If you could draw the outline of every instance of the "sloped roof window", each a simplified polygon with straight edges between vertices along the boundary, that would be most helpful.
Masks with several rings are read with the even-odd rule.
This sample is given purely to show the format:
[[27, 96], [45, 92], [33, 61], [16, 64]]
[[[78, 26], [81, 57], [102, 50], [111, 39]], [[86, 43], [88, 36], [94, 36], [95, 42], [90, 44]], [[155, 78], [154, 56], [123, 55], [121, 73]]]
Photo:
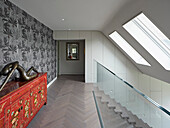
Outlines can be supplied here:
[[141, 45], [157, 60], [166, 70], [170, 70], [170, 41], [154, 24], [142, 13], [140, 14], [125, 24], [124, 23], [123, 28], [131, 34], [140, 44]]
[[114, 40], [115, 43], [129, 55], [136, 63], [149, 66], [151, 65], [136, 51], [130, 44], [129, 46], [129, 44], [119, 33], [115, 31], [114, 33], [113, 31], [113, 33], [109, 35], [112, 40]]

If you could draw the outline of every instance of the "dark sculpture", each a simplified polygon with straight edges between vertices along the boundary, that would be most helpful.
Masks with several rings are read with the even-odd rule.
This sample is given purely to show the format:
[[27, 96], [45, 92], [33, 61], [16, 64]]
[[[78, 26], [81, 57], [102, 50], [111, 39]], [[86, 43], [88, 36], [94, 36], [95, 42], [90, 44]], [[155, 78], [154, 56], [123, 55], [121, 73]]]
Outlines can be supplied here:
[[[7, 76], [0, 88], [0, 92], [1, 91], [8, 81], [10, 77], [11, 77], [15, 70], [16, 69], [17, 69], [20, 75], [20, 76], [19, 80], [22, 81], [27, 81], [32, 79], [36, 77], [38, 73], [38, 71], [33, 67], [31, 67], [28, 71], [24, 71], [26, 70], [20, 65], [19, 66], [19, 62], [17, 61], [15, 62], [13, 62], [6, 65], [0, 72], [0, 76]], [[30, 74], [32, 70], [35, 72], [36, 72], [36, 74], [30, 75]]]

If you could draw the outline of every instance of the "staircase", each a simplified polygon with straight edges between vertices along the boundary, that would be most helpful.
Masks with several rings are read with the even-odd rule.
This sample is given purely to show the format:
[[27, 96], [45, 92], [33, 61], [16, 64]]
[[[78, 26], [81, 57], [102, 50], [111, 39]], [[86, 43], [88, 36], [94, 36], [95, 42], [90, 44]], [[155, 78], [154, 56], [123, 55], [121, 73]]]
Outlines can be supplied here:
[[94, 90], [97, 102], [102, 119], [102, 121], [104, 125], [105, 128], [152, 128], [147, 124], [145, 123], [140, 119], [136, 116], [134, 115], [124, 107], [123, 107], [113, 99], [112, 99], [102, 91], [100, 90], [96, 87]]

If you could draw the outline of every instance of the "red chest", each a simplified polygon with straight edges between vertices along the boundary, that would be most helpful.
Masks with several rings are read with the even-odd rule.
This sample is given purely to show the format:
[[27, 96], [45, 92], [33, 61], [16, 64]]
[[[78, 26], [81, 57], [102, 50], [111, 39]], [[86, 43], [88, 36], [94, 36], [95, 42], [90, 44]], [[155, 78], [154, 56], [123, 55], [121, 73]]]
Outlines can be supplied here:
[[0, 128], [25, 128], [44, 104], [47, 103], [47, 73], [43, 74], [38, 74], [40, 75], [36, 78], [28, 82], [9, 82], [6, 86], [0, 93]]

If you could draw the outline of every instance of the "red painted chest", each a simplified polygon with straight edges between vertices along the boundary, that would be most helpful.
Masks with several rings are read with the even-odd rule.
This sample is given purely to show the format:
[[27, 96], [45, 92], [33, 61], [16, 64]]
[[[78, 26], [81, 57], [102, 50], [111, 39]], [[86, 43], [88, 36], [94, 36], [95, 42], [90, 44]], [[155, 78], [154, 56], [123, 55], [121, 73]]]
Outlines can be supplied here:
[[47, 73], [40, 73], [36, 78], [30, 81], [26, 82], [15, 82], [13, 81], [8, 83], [0, 93], [0, 128], [25, 128], [33, 118], [43, 105], [47, 103]]

